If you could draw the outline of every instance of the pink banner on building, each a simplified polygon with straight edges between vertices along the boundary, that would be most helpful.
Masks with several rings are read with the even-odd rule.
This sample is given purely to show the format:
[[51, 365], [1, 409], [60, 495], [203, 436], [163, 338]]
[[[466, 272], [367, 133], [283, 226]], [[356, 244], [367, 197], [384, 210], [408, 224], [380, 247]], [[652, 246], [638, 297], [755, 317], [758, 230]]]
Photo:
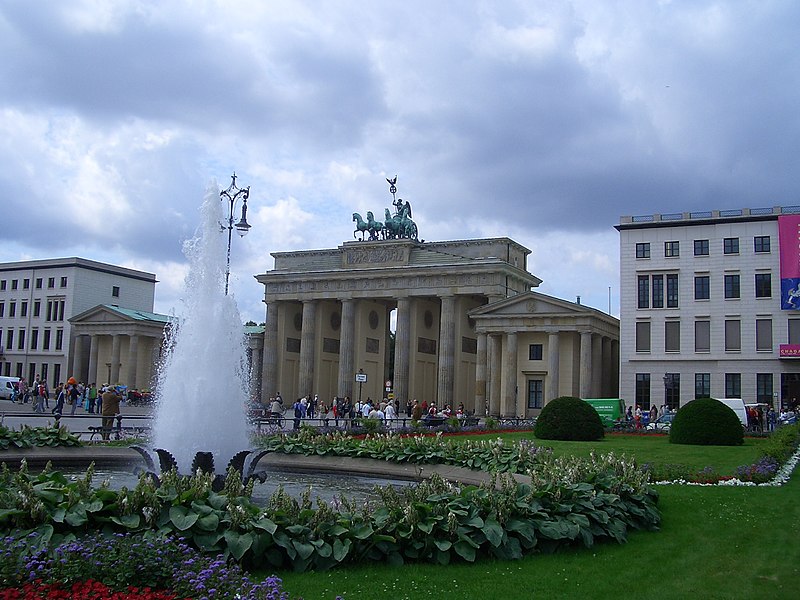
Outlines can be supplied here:
[[780, 260], [781, 297], [781, 308], [785, 310], [800, 310], [800, 215], [780, 215], [778, 221]]
[[800, 215], [782, 215], [778, 217], [780, 256], [780, 273], [781, 279], [800, 278]]
[[780, 344], [779, 349], [779, 356], [783, 358], [800, 358], [800, 345], [794, 344]]

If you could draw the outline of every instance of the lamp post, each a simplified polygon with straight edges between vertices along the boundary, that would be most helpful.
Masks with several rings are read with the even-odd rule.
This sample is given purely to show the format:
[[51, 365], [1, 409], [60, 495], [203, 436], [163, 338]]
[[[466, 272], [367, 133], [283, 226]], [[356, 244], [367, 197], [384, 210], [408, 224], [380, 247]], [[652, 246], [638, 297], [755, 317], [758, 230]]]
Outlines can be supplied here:
[[[230, 269], [230, 258], [232, 234], [234, 227], [242, 238], [245, 236], [251, 227], [246, 221], [247, 203], [249, 196], [250, 186], [244, 189], [239, 189], [236, 185], [236, 175], [234, 171], [232, 178], [232, 182], [229, 188], [220, 192], [220, 197], [221, 201], [229, 201], [229, 214], [227, 227], [223, 225], [223, 229], [228, 229], [226, 273], [225, 276], [225, 296], [228, 292]], [[234, 210], [236, 202], [241, 196], [242, 200], [242, 209], [240, 221], [234, 224]]]

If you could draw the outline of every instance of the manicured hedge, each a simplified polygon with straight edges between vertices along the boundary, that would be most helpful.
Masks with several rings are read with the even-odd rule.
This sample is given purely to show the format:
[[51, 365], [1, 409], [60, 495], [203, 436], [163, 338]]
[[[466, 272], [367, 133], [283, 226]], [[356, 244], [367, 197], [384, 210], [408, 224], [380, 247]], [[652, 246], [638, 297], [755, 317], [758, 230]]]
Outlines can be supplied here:
[[545, 405], [536, 421], [534, 434], [538, 439], [553, 440], [592, 441], [604, 438], [604, 427], [597, 411], [590, 405], [575, 397], [563, 396], [552, 400]]
[[703, 398], [691, 401], [679, 409], [671, 425], [669, 441], [676, 444], [733, 446], [743, 444], [744, 438], [744, 432], [741, 423], [733, 410], [718, 400], [710, 398]]

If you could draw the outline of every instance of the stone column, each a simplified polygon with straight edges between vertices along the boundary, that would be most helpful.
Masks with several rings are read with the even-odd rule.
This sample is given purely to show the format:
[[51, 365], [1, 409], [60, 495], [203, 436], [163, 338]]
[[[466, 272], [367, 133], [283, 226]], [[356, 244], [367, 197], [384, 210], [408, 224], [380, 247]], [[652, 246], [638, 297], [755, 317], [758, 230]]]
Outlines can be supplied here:
[[550, 332], [548, 336], [548, 372], [549, 380], [546, 391], [546, 402], [560, 396], [560, 388], [559, 384], [560, 374], [560, 340], [558, 332]]
[[354, 360], [355, 340], [355, 322], [356, 304], [354, 299], [342, 299], [342, 311], [339, 356], [338, 390], [337, 395], [341, 397], [349, 396], [352, 400], [355, 374]]
[[89, 384], [94, 383], [101, 384], [98, 380], [98, 372], [97, 374], [98, 366], [99, 348], [98, 335], [90, 335], [89, 363], [86, 383]]
[[500, 416], [500, 408], [501, 385], [502, 381], [501, 376], [501, 335], [495, 333], [489, 335], [489, 402], [489, 413], [493, 416]]
[[580, 353], [579, 376], [579, 392], [581, 398], [591, 398], [592, 372], [592, 333], [588, 331], [582, 331], [580, 335]]
[[112, 346], [111, 365], [109, 385], [116, 385], [120, 383], [120, 372], [121, 336], [115, 333], [112, 337]]
[[139, 388], [137, 381], [138, 353], [139, 339], [139, 335], [131, 335], [129, 338], [128, 364], [126, 385], [133, 388]]
[[273, 301], [267, 304], [267, 308], [265, 325], [261, 377], [261, 400], [265, 403], [278, 392], [277, 369], [278, 307], [278, 303]]
[[263, 358], [263, 349], [257, 347], [252, 349], [248, 375], [250, 383], [250, 393], [253, 398], [261, 398], [261, 388], [258, 375], [261, 371]]
[[514, 416], [518, 416], [517, 403], [517, 363], [518, 337], [516, 332], [511, 332], [506, 334], [505, 339], [505, 351], [503, 355], [503, 379], [505, 383], [505, 388], [501, 403], [501, 415], [510, 417]]
[[602, 390], [602, 384], [603, 364], [602, 360], [603, 346], [603, 341], [601, 335], [592, 335], [592, 358], [591, 381], [591, 391], [592, 397], [598, 398], [603, 397]]
[[487, 409], [486, 403], [487, 397], [487, 335], [484, 333], [477, 333], [477, 344], [476, 371], [476, 389], [473, 409], [476, 415], [482, 415], [486, 413]]
[[455, 343], [455, 312], [456, 300], [455, 296], [443, 296], [441, 300], [441, 312], [440, 319], [438, 381], [437, 398], [438, 406], [442, 408], [448, 404], [452, 409], [454, 389], [454, 365]]
[[611, 358], [611, 338], [603, 336], [602, 339], [602, 347], [601, 352], [602, 356], [601, 361], [602, 366], [601, 381], [600, 397], [616, 397], [616, 394], [612, 390], [613, 375], [612, 370], [613, 368]]
[[312, 300], [307, 300], [303, 302], [301, 339], [299, 373], [299, 393], [300, 397], [308, 395], [313, 396], [314, 392], [313, 388], [315, 359], [316, 325], [316, 301]]
[[72, 362], [70, 376], [74, 376], [78, 381], [83, 380], [84, 348], [84, 342], [85, 336], [81, 335], [76, 335], [75, 337], [73, 361]]
[[400, 406], [404, 406], [409, 398], [409, 394], [410, 344], [410, 324], [411, 298], [403, 297], [397, 300], [397, 317], [395, 345], [394, 383], [395, 397], [399, 402]]

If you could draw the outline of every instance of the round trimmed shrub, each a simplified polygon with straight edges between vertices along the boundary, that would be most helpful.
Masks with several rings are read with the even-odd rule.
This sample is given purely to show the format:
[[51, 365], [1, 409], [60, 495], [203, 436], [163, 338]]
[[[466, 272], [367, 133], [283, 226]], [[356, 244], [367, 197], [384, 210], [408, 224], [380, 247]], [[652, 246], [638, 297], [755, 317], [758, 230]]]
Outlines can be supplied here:
[[676, 444], [733, 446], [743, 444], [743, 428], [736, 414], [732, 409], [716, 399], [708, 398], [704, 398], [691, 401], [679, 409], [671, 425], [669, 441]]
[[593, 407], [577, 397], [563, 396], [552, 400], [545, 405], [536, 421], [534, 432], [535, 438], [550, 440], [593, 441], [604, 438], [604, 428], [599, 415]]

